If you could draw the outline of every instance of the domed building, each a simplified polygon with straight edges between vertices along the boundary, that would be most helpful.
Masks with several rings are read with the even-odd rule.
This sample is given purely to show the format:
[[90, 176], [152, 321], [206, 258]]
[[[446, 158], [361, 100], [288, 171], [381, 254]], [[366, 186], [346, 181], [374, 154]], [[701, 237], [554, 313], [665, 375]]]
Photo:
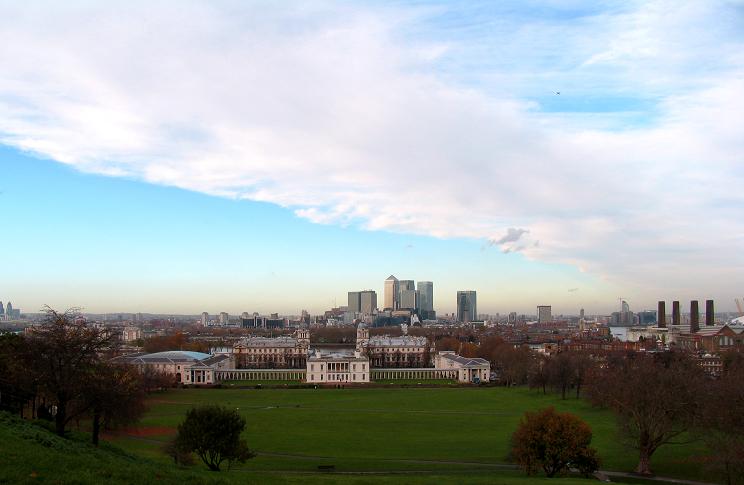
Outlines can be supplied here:
[[175, 376], [177, 382], [184, 384], [212, 384], [216, 383], [214, 372], [219, 369], [227, 369], [231, 367], [229, 355], [212, 355], [199, 352], [178, 350], [153, 353], [143, 353], [127, 355], [115, 358], [113, 362], [136, 366], [143, 372], [147, 371], [160, 373]]

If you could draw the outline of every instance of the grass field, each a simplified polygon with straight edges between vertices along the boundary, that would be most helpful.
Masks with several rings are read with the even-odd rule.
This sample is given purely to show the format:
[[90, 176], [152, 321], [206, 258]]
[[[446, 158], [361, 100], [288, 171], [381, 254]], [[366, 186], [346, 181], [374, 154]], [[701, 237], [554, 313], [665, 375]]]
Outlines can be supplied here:
[[[150, 409], [140, 424], [140, 435], [123, 434], [112, 438], [115, 444], [134, 454], [163, 462], [167, 461], [160, 449], [161, 444], [170, 437], [188, 409], [194, 405], [216, 403], [236, 408], [247, 420], [246, 440], [260, 455], [229, 475], [236, 473], [267, 477], [290, 477], [310, 473], [317, 479], [330, 480], [331, 475], [317, 475], [317, 465], [333, 465], [339, 473], [371, 473], [365, 479], [372, 483], [401, 482], [416, 483], [447, 482], [446, 477], [468, 476], [467, 483], [507, 483], [511, 481], [494, 482], [495, 477], [521, 483], [521, 475], [506, 466], [510, 436], [524, 412], [552, 405], [560, 411], [570, 411], [584, 418], [594, 430], [594, 445], [599, 451], [605, 470], [630, 471], [636, 466], [636, 453], [622, 445], [617, 435], [614, 418], [609, 412], [593, 408], [582, 400], [570, 399], [562, 402], [559, 397], [516, 388], [412, 388], [389, 389], [196, 389], [176, 390], [154, 396]], [[694, 479], [705, 479], [697, 464], [687, 458], [703, 451], [699, 445], [663, 446], [653, 458], [652, 466], [658, 475]]]

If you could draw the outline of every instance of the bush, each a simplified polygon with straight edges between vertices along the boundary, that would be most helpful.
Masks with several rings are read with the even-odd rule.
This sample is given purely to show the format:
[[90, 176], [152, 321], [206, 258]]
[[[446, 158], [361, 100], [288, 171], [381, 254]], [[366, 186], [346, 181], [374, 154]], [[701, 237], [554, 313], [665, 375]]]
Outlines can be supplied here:
[[530, 475], [534, 474], [541, 467], [549, 478], [568, 470], [571, 467], [577, 468], [583, 475], [589, 475], [598, 469], [599, 459], [596, 450], [590, 447], [592, 436], [591, 430], [587, 424], [576, 416], [569, 413], [557, 413], [552, 406], [541, 411], [525, 413], [518, 428], [512, 436], [512, 458]]
[[175, 449], [174, 453], [189, 454], [193, 452], [197, 454], [211, 471], [219, 471], [222, 462], [227, 460], [230, 465], [234, 462], [244, 462], [256, 455], [249, 449], [245, 441], [239, 437], [246, 424], [244, 420], [237, 411], [214, 405], [207, 405], [189, 410], [184, 421], [178, 427], [178, 431], [174, 444]]

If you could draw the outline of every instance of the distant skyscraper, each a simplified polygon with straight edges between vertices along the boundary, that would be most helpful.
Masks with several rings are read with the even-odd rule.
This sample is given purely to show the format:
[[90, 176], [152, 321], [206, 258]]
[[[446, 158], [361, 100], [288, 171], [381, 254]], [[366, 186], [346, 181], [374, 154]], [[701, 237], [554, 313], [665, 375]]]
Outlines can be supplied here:
[[433, 304], [433, 283], [430, 281], [419, 281], [417, 284], [417, 289], [419, 293], [419, 307], [422, 313], [426, 313], [433, 312], [434, 309]]
[[8, 319], [12, 319], [14, 316], [13, 307], [11, 302], [9, 301], [6, 306], [6, 315]]
[[2, 301], [0, 301], [0, 316], [3, 316], [4, 314], [4, 307]]
[[203, 312], [201, 315], [201, 322], [200, 322], [202, 327], [206, 327], [208, 324], [208, 319], [209, 317], [208, 312]]
[[223, 326], [228, 324], [229, 322], [229, 316], [227, 312], [221, 312], [219, 316], [219, 324]]
[[377, 308], [377, 295], [375, 291], [367, 290], [360, 292], [360, 301], [361, 313], [366, 315], [370, 315], [374, 313]]
[[361, 312], [361, 293], [357, 291], [355, 292], [348, 292], [348, 297], [347, 310], [348, 312], [357, 313]]
[[385, 280], [384, 287], [384, 309], [389, 310], [394, 310], [398, 309], [399, 299], [399, 280], [395, 276], [391, 275]]
[[580, 319], [584, 319], [585, 317], [585, 312], [584, 308], [581, 308], [580, 311], [580, 316], [579, 314]]
[[630, 312], [630, 308], [628, 303], [624, 300], [622, 300], [621, 305], [621, 312], [625, 313]]
[[552, 321], [552, 307], [549, 305], [542, 305], [537, 307], [537, 317], [538, 323], [544, 323]]
[[457, 320], [460, 322], [468, 322], [477, 320], [477, 304], [476, 291], [469, 290], [467, 291], [457, 291]]
[[417, 310], [419, 309], [419, 294], [417, 290], [413, 289], [406, 288], [401, 290], [400, 295], [400, 302], [399, 307], [400, 309]]

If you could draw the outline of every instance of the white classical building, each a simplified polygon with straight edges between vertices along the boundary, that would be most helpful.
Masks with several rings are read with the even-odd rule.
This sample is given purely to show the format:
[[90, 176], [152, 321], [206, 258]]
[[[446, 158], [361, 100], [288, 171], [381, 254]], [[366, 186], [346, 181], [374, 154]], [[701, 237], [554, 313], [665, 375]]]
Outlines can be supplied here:
[[233, 346], [233, 353], [235, 366], [240, 369], [269, 369], [274, 368], [281, 369], [286, 368], [290, 369], [303, 368], [306, 363], [310, 345], [310, 335], [308, 329], [299, 329], [294, 335], [271, 338], [263, 337], [251, 337], [242, 339]]
[[457, 371], [457, 380], [460, 382], [476, 383], [483, 382], [489, 382], [490, 378], [490, 364], [487, 360], [480, 358], [470, 358], [459, 356], [453, 351], [439, 351], [434, 358], [435, 369], [440, 370], [444, 370], [449, 369]]
[[231, 368], [231, 361], [228, 355], [211, 355], [203, 353], [190, 351], [168, 351], [147, 354], [143, 353], [127, 355], [115, 358], [112, 362], [136, 366], [143, 372], [149, 371], [174, 376], [178, 383], [187, 384], [216, 384], [215, 371]]
[[370, 374], [369, 359], [359, 351], [349, 352], [332, 352], [324, 353], [317, 349], [307, 358], [306, 377], [306, 383], [323, 384], [364, 383], [370, 383]]

